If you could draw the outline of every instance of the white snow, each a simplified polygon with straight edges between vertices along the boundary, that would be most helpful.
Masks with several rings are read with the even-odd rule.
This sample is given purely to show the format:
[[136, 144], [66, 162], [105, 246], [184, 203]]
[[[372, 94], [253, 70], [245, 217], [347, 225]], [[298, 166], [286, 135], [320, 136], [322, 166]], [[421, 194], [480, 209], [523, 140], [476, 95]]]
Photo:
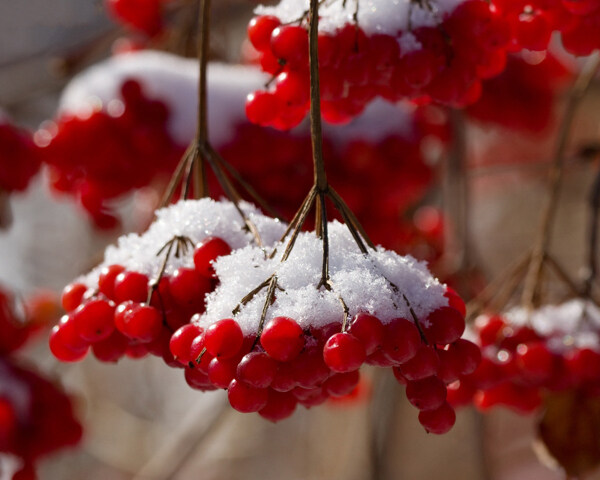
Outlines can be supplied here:
[[397, 317], [412, 319], [403, 297], [394, 292], [389, 282], [393, 282], [409, 300], [418, 318], [422, 319], [429, 313], [437, 308], [448, 304], [444, 295], [445, 287], [429, 273], [424, 262], [419, 262], [409, 256], [404, 257], [380, 248], [366, 256], [361, 253], [346, 227], [338, 222], [329, 223], [330, 255], [330, 272], [334, 290], [316, 289], [321, 277], [322, 259], [322, 242], [313, 232], [301, 233], [289, 258], [284, 262], [280, 262], [285, 243], [278, 246], [278, 251], [273, 259], [266, 258], [263, 252], [254, 246], [250, 245], [216, 261], [215, 266], [221, 284], [207, 298], [207, 310], [198, 322], [204, 326], [224, 318], [235, 318], [245, 334], [256, 333], [267, 292], [266, 287], [249, 302], [234, 316], [232, 312], [243, 297], [275, 273], [282, 290], [276, 290], [276, 300], [268, 309], [266, 321], [280, 315], [292, 317], [304, 328], [310, 325], [318, 327], [331, 322], [342, 322], [343, 310], [339, 299], [340, 295], [348, 307], [351, 316], [361, 311], [376, 315], [384, 324]]
[[[326, 0], [324, 4], [319, 7], [319, 30], [323, 32], [332, 33], [348, 24], [354, 24], [353, 18], [358, 1], [358, 23], [360, 27], [367, 35], [374, 34], [381, 34], [396, 35], [402, 31], [407, 31], [421, 27], [436, 26], [464, 0], [434, 0], [424, 1], [422, 6], [412, 0], [348, 0], [344, 3], [340, 0]], [[258, 6], [255, 10], [256, 15], [273, 15], [277, 17], [284, 23], [294, 22], [302, 18], [309, 8], [310, 0], [282, 0], [275, 6]]]
[[[143, 235], [133, 233], [119, 237], [116, 245], [107, 247], [103, 262], [88, 274], [78, 280], [92, 289], [96, 287], [100, 271], [104, 266], [119, 264], [130, 270], [146, 274], [151, 279], [158, 273], [165, 254], [157, 255], [158, 251], [176, 235], [186, 236], [196, 245], [208, 236], [217, 236], [226, 241], [232, 249], [238, 249], [253, 241], [252, 235], [243, 229], [243, 220], [231, 202], [227, 201], [218, 201], [207, 199], [181, 201], [156, 212], [157, 218]], [[240, 205], [248, 217], [258, 228], [265, 246], [271, 245], [278, 241], [285, 229], [285, 225], [277, 220], [261, 214], [257, 208], [244, 202]], [[180, 267], [193, 267], [193, 249], [189, 249], [187, 254], [176, 258], [172, 252], [164, 273], [168, 275]]]
[[[156, 51], [147, 50], [118, 55], [97, 64], [74, 77], [64, 90], [60, 99], [59, 113], [77, 114], [91, 108], [108, 108], [112, 99], [120, 99], [120, 87], [127, 79], [134, 79], [140, 82], [145, 95], [151, 98], [161, 100], [168, 106], [171, 114], [168, 127], [172, 138], [185, 147], [193, 139], [196, 129], [197, 117], [198, 61]], [[208, 98], [209, 136], [214, 145], [220, 145], [231, 139], [234, 125], [245, 118], [244, 108], [246, 96], [249, 92], [261, 88], [269, 78], [255, 67], [218, 64], [211, 63], [208, 68], [207, 86]]]

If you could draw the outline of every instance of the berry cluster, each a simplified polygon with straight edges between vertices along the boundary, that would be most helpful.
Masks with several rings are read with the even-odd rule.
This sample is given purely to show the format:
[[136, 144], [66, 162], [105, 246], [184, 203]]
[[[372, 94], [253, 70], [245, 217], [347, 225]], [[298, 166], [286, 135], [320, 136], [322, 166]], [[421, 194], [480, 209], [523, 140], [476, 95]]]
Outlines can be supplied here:
[[598, 332], [600, 317], [596, 308], [580, 300], [574, 300], [559, 306], [545, 306], [528, 317], [523, 311], [514, 311], [505, 316], [494, 315], [478, 317], [474, 330], [476, 343], [481, 347], [483, 357], [480, 365], [472, 374], [462, 376], [449, 388], [449, 401], [456, 406], [471, 402], [482, 411], [497, 405], [503, 405], [521, 413], [531, 413], [539, 408], [546, 393], [573, 390], [587, 396], [598, 396], [600, 392], [600, 339]]
[[39, 150], [32, 140], [31, 134], [24, 130], [18, 128], [3, 119], [0, 112], [0, 191], [8, 192], [17, 191], [22, 191], [26, 189], [32, 177], [38, 172], [41, 163]]
[[173, 0], [105, 0], [105, 6], [110, 15], [117, 21], [132, 29], [149, 37], [153, 37], [159, 34], [163, 28], [163, 12], [165, 5]]
[[147, 186], [160, 175], [168, 175], [174, 168], [181, 153], [167, 132], [166, 126], [169, 115], [167, 107], [160, 101], [146, 98], [138, 81], [128, 80], [121, 85], [121, 99], [113, 99], [104, 108], [75, 115], [64, 114], [55, 121], [45, 124], [35, 135], [36, 142], [42, 147], [43, 160], [48, 164], [51, 186], [54, 191], [75, 196], [99, 228], [113, 228], [119, 223], [111, 208], [110, 201], [133, 190]]
[[[250, 245], [215, 263], [221, 284], [208, 296], [206, 312], [172, 337], [171, 351], [183, 365], [192, 362], [186, 369], [186, 379], [192, 387], [202, 390], [227, 389], [230, 405], [241, 412], [257, 412], [263, 417], [275, 421], [288, 417], [299, 403], [308, 408], [319, 404], [331, 397], [346, 395], [356, 387], [360, 378], [359, 369], [364, 364], [394, 368], [398, 380], [407, 385], [407, 397], [421, 411], [419, 419], [428, 432], [442, 434], [454, 425], [454, 411], [446, 401], [446, 384], [443, 371], [472, 372], [477, 366], [479, 351], [475, 345], [460, 338], [464, 330], [464, 303], [453, 291], [445, 289], [414, 261], [384, 250], [374, 251], [372, 260], [355, 251], [350, 236], [340, 224], [332, 223], [329, 228], [333, 252], [343, 257], [332, 264], [331, 289], [319, 290], [320, 240], [312, 233], [299, 234], [291, 257], [278, 266], [277, 257], [265, 259]], [[271, 268], [275, 269], [276, 292], [271, 303], [264, 289], [254, 289], [253, 294], [236, 306], [235, 300]], [[263, 327], [259, 326], [260, 310], [269, 304]], [[348, 310], [347, 324], [344, 320], [340, 299]], [[401, 291], [410, 292], [410, 307], [406, 296]]]
[[[119, 247], [108, 250], [105, 262], [87, 276], [67, 286], [63, 292], [62, 304], [67, 313], [53, 329], [50, 338], [50, 348], [55, 357], [62, 361], [79, 361], [91, 350], [100, 361], [116, 362], [125, 355], [131, 358], [139, 358], [149, 353], [162, 357], [170, 366], [178, 366], [169, 351], [169, 344], [172, 334], [180, 327], [189, 323], [193, 315], [203, 313], [205, 306], [205, 296], [214, 289], [217, 283], [212, 264], [217, 257], [229, 254], [232, 246], [239, 247], [248, 243], [248, 236], [243, 230], [233, 204], [204, 201], [182, 202], [158, 213], [159, 219], [143, 236], [131, 235], [120, 238]], [[183, 232], [177, 223], [186, 215], [188, 220]], [[271, 237], [281, 232], [278, 223], [272, 221], [275, 230]], [[221, 236], [206, 234], [210, 231], [221, 232]], [[164, 260], [168, 268], [162, 269]]]
[[554, 103], [566, 80], [570, 78], [569, 72], [563, 63], [548, 51], [542, 60], [537, 63], [529, 63], [526, 57], [518, 55], [508, 55], [505, 70], [498, 76], [482, 82], [482, 94], [479, 100], [465, 109], [470, 118], [488, 124], [496, 124], [512, 130], [535, 133], [541, 133], [547, 130], [552, 125], [554, 117]]
[[[358, 24], [346, 23], [353, 16], [354, 2], [335, 2], [319, 9], [324, 26], [319, 35], [319, 59], [321, 90], [321, 106], [323, 118], [330, 123], [346, 123], [361, 112], [372, 99], [379, 96], [391, 101], [407, 98], [423, 98], [460, 108], [476, 101], [481, 92], [481, 80], [495, 76], [504, 68], [506, 48], [510, 38], [508, 24], [487, 3], [479, 0], [468, 0], [455, 6], [431, 0], [426, 2], [410, 2], [405, 10], [395, 3], [377, 2], [377, 6], [359, 4], [357, 11]], [[246, 106], [247, 115], [251, 122], [281, 129], [291, 129], [304, 118], [309, 108], [308, 35], [302, 22], [305, 3], [284, 0], [276, 7], [258, 9], [259, 15], [251, 21], [248, 30], [249, 40], [259, 53], [262, 69], [276, 77], [270, 88], [249, 94]]]
[[492, 0], [493, 7], [509, 22], [511, 33], [511, 43], [510, 48], [515, 51], [526, 49], [536, 51], [547, 50], [553, 31], [560, 31], [563, 45], [566, 50], [575, 55], [589, 55], [596, 49], [600, 48], [600, 42], [596, 34], [600, 21], [600, 4], [595, 0], [556, 0], [544, 1], [512, 0]]

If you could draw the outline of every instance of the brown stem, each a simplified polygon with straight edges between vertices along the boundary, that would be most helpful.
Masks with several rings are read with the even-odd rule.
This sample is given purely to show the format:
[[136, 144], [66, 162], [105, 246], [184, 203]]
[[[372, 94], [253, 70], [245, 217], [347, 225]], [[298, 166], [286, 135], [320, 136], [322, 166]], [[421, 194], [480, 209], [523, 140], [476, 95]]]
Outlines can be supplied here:
[[598, 228], [600, 208], [600, 169], [597, 173], [593, 183], [589, 201], [589, 208], [590, 212], [588, 228], [588, 269], [585, 281], [583, 293], [585, 297], [590, 298], [594, 282], [597, 275], [597, 256]]
[[600, 65], [600, 56], [596, 51], [588, 60], [570, 92], [564, 116], [558, 135], [557, 143], [549, 177], [547, 202], [542, 213], [537, 237], [532, 250], [532, 256], [525, 282], [522, 300], [523, 306], [530, 310], [534, 308], [537, 301], [541, 281], [543, 262], [549, 246], [553, 224], [555, 219], [559, 195], [562, 182], [565, 152], [576, 110], [582, 98], [587, 91]]
[[322, 273], [320, 281], [317, 287], [318, 290], [322, 286], [327, 285], [330, 280], [329, 263], [329, 249], [328, 226], [327, 212], [325, 202], [325, 196], [323, 193], [319, 193], [319, 201], [316, 205], [319, 207], [318, 211], [320, 211], [320, 223], [321, 227], [320, 231], [320, 235], [323, 244], [322, 267]]
[[259, 340], [263, 330], [269, 306], [270, 306], [273, 300], [276, 286], [277, 286], [277, 277], [274, 273], [270, 279], [266, 297], [265, 302], [263, 306], [255, 340], [254, 340], [252, 349], [255, 347]]

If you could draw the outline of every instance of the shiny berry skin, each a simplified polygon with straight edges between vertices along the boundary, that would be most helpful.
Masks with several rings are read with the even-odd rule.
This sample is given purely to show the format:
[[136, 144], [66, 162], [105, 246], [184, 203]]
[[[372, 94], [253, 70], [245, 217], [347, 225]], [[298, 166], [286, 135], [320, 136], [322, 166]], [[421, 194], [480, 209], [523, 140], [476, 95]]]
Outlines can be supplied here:
[[214, 278], [216, 277], [213, 265], [212, 264], [216, 259], [222, 256], [229, 255], [231, 252], [231, 248], [225, 241], [218, 237], [207, 237], [197, 246], [194, 255], [194, 263], [196, 271], [202, 276], [208, 278]]
[[383, 342], [384, 330], [383, 326], [378, 318], [372, 315], [365, 313], [358, 313], [353, 319], [349, 327], [348, 331], [363, 343], [367, 356], [373, 354]]
[[406, 388], [406, 395], [409, 402], [420, 410], [433, 410], [439, 408], [446, 400], [447, 391], [443, 382], [437, 376], [433, 376], [415, 381], [408, 381]]
[[204, 345], [210, 354], [215, 357], [230, 358], [238, 354], [242, 346], [244, 339], [242, 331], [240, 327], [236, 321], [232, 319], [222, 319], [207, 327], [204, 333]]
[[260, 416], [274, 423], [289, 417], [293, 414], [296, 408], [297, 401], [293, 394], [269, 390], [268, 395], [267, 404], [258, 412]]
[[385, 327], [384, 337], [382, 349], [384, 354], [397, 364], [403, 363], [411, 359], [416, 353], [421, 343], [420, 335], [415, 325], [407, 319], [401, 318], [396, 318], [389, 323]]
[[466, 305], [462, 299], [455, 290], [449, 287], [446, 287], [446, 291], [444, 295], [448, 300], [449, 306], [456, 309], [464, 318], [466, 315]]
[[555, 357], [548, 349], [544, 342], [540, 341], [536, 341], [518, 345], [516, 349], [516, 353], [515, 357], [517, 365], [521, 371], [525, 378], [535, 381], [542, 381], [551, 377], [554, 371], [555, 361]]
[[440, 363], [439, 357], [436, 351], [432, 347], [425, 345], [421, 345], [413, 358], [402, 364], [399, 368], [404, 378], [411, 381], [423, 379], [437, 374]]
[[270, 47], [271, 35], [274, 29], [278, 27], [282, 22], [277, 17], [265, 15], [253, 18], [248, 25], [248, 37], [255, 49], [261, 52], [267, 51]]
[[139, 302], [144, 302], [148, 294], [148, 278], [146, 275], [136, 272], [123, 271], [116, 276], [114, 283], [114, 300], [119, 303], [129, 300]]
[[194, 324], [188, 324], [181, 327], [171, 336], [169, 345], [172, 355], [182, 364], [186, 365], [191, 361], [195, 360], [192, 356], [191, 349], [191, 345], [195, 338], [201, 335], [203, 331], [203, 329]]
[[80, 305], [84, 295], [87, 291], [87, 287], [80, 283], [72, 283], [65, 287], [62, 294], [61, 299], [61, 304], [65, 311], [70, 312], [76, 309]]
[[452, 343], [459, 339], [464, 331], [465, 327], [464, 319], [458, 310], [451, 307], [441, 307], [428, 314], [427, 321], [428, 325], [422, 324], [423, 331], [428, 341], [434, 344], [444, 345]]
[[288, 64], [301, 66], [306, 64], [308, 57], [308, 34], [304, 27], [287, 25], [278, 27], [273, 30], [270, 41], [272, 50], [275, 56], [280, 59], [285, 60]]
[[74, 362], [83, 359], [87, 353], [89, 348], [89, 344], [84, 344], [81, 346], [74, 345], [71, 340], [70, 336], [67, 331], [59, 325], [53, 327], [49, 339], [49, 346], [52, 353], [58, 360], [65, 362]]
[[262, 389], [251, 387], [235, 379], [229, 384], [228, 391], [228, 399], [232, 407], [239, 412], [246, 413], [257, 412], [261, 410], [267, 405], [268, 399], [268, 393], [267, 389]]
[[342, 396], [350, 394], [355, 389], [358, 384], [360, 379], [360, 375], [358, 369], [353, 371], [344, 373], [337, 373], [328, 378], [323, 384], [323, 388], [327, 393], [328, 395], [335, 396]]
[[113, 317], [115, 306], [106, 300], [97, 298], [89, 301], [78, 308], [74, 313], [73, 319], [77, 331], [81, 338], [91, 343], [102, 340], [110, 336], [114, 329]]
[[181, 267], [177, 269], [169, 279], [169, 291], [172, 298], [176, 301], [178, 305], [185, 306], [199, 306], [204, 307], [204, 297], [211, 289], [210, 281], [206, 277], [200, 276], [195, 269]]
[[220, 359], [215, 357], [210, 362], [208, 366], [208, 377], [211, 383], [217, 387], [226, 389], [234, 378], [236, 374], [237, 362], [235, 359]]
[[481, 351], [477, 345], [470, 341], [463, 338], [459, 339], [448, 347], [448, 352], [455, 357], [460, 375], [468, 375], [474, 372], [481, 362]]
[[257, 388], [265, 388], [270, 386], [276, 375], [278, 366], [276, 361], [264, 352], [252, 352], [245, 355], [241, 360], [237, 366], [236, 378], [240, 381], [250, 386]]
[[451, 406], [447, 403], [444, 403], [436, 409], [419, 412], [419, 421], [428, 433], [439, 434], [443, 434], [449, 431], [456, 421], [456, 415]]
[[267, 353], [274, 359], [281, 362], [287, 362], [292, 360], [298, 356], [304, 347], [305, 341], [303, 332], [299, 325], [292, 319], [287, 317], [275, 317], [265, 325], [260, 338], [260, 343]]
[[350, 333], [338, 333], [329, 338], [324, 347], [323, 352], [323, 357], [325, 362], [330, 369], [335, 372], [342, 373], [358, 370], [366, 359], [366, 354], [365, 349], [360, 340]]
[[323, 350], [317, 347], [313, 347], [304, 351], [293, 360], [291, 364], [292, 369], [295, 380], [300, 387], [308, 389], [314, 388], [322, 384], [332, 373], [326, 364], [323, 359]]
[[151, 342], [159, 337], [162, 331], [163, 321], [162, 314], [154, 307], [146, 305], [135, 305], [129, 314], [125, 334], [128, 337], [143, 343]]
[[271, 125], [277, 118], [283, 108], [283, 104], [279, 97], [272, 93], [263, 91], [257, 91], [247, 95], [245, 110], [247, 118], [253, 123], [266, 126]]
[[124, 272], [125, 268], [120, 265], [112, 265], [103, 267], [100, 273], [98, 281], [98, 288], [100, 292], [110, 299], [115, 299], [114, 290], [114, 286], [116, 278], [120, 273]]

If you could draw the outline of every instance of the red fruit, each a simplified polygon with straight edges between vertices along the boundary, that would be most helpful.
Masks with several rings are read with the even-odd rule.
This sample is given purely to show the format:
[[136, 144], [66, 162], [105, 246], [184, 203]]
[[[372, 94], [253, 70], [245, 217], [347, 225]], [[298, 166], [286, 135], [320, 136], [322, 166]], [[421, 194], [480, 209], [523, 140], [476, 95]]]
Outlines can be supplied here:
[[430, 343], [444, 345], [452, 343], [459, 339], [465, 328], [465, 323], [463, 318], [459, 311], [451, 307], [440, 307], [429, 314], [426, 321], [421, 324], [424, 333], [427, 339]]
[[208, 377], [211, 383], [217, 387], [226, 389], [234, 378], [235, 378], [237, 366], [237, 360], [213, 358], [208, 365]]
[[243, 413], [257, 412], [263, 409], [267, 405], [268, 399], [268, 389], [251, 387], [234, 379], [231, 382], [228, 388], [228, 400], [233, 408]]
[[564, 361], [569, 376], [573, 378], [577, 383], [584, 382], [593, 382], [600, 379], [600, 353], [594, 350], [587, 348], [581, 349], [574, 349], [565, 354]]
[[293, 371], [292, 367], [290, 363], [279, 363], [278, 366], [277, 371], [270, 386], [273, 390], [281, 392], [287, 392], [292, 390], [298, 385], [294, 377]]
[[263, 352], [252, 352], [245, 355], [241, 360], [237, 366], [237, 371], [236, 378], [240, 381], [250, 386], [257, 388], [265, 388], [270, 386], [276, 375], [278, 366], [276, 361]]
[[304, 347], [304, 334], [301, 328], [293, 319], [286, 317], [276, 317], [266, 324], [261, 335], [260, 340], [261, 345], [269, 355], [276, 360], [282, 362], [287, 362], [292, 360], [298, 356]]
[[184, 365], [186, 365], [191, 361], [196, 360], [192, 357], [191, 346], [194, 339], [201, 335], [203, 331], [202, 328], [194, 324], [188, 324], [179, 328], [171, 337], [169, 347], [170, 345], [170, 351], [177, 360]]
[[366, 359], [366, 354], [365, 349], [360, 340], [350, 333], [337, 333], [330, 338], [325, 345], [323, 352], [324, 361], [331, 370], [342, 373], [358, 370], [362, 364]]
[[194, 255], [194, 263], [197, 273], [206, 278], [215, 278], [216, 276], [212, 263], [219, 257], [231, 254], [231, 248], [225, 241], [218, 237], [207, 237], [197, 246]]
[[358, 313], [354, 318], [350, 324], [348, 332], [353, 335], [361, 341], [365, 349], [367, 355], [371, 355], [382, 345], [384, 333], [384, 328], [379, 319], [372, 315], [365, 313]]
[[236, 321], [232, 319], [223, 319], [214, 323], [207, 328], [204, 333], [204, 345], [209, 353], [214, 357], [229, 358], [233, 357], [238, 354], [242, 346], [244, 339], [242, 331], [240, 327]]
[[62, 294], [61, 301], [62, 306], [66, 312], [70, 312], [76, 309], [80, 305], [84, 295], [87, 291], [87, 287], [83, 284], [79, 283], [72, 283], [65, 287]]
[[330, 376], [331, 372], [323, 359], [323, 351], [319, 348], [312, 348], [304, 351], [292, 361], [291, 367], [293, 372], [294, 378], [299, 386], [308, 389], [318, 386]]
[[59, 324], [52, 329], [49, 339], [49, 346], [52, 353], [58, 360], [65, 362], [73, 362], [78, 361], [84, 358], [89, 348], [89, 345], [85, 345], [84, 347], [76, 348], [70, 345], [65, 337], [69, 337], [65, 333], [64, 329], [61, 329]]
[[204, 310], [204, 296], [210, 291], [212, 287], [209, 279], [198, 274], [195, 269], [185, 268], [178, 268], [169, 279], [169, 291], [172, 297], [178, 305], [185, 307], [197, 306], [199, 310]]
[[128, 346], [128, 339], [118, 331], [116, 329], [108, 338], [92, 345], [92, 351], [97, 359], [103, 362], [116, 363], [125, 353]]
[[539, 382], [543, 381], [550, 378], [554, 371], [555, 357], [548, 349], [545, 343], [540, 341], [517, 345], [515, 357], [517, 366], [521, 371], [523, 376], [529, 380]]
[[78, 308], [74, 313], [73, 319], [77, 331], [81, 338], [91, 343], [99, 341], [109, 337], [114, 329], [113, 317], [114, 317], [115, 306], [104, 299], [97, 298], [89, 301]]
[[305, 106], [310, 97], [310, 85], [308, 77], [305, 73], [286, 70], [277, 76], [275, 87], [275, 94], [284, 102], [288, 105], [301, 106]]
[[128, 316], [128, 320], [125, 333], [130, 338], [145, 343], [155, 340], [159, 337], [162, 331], [163, 322], [162, 315], [156, 308], [146, 305], [136, 305], [131, 311]]
[[474, 372], [481, 362], [481, 351], [477, 345], [470, 341], [461, 338], [449, 346], [448, 351], [454, 358], [460, 375], [468, 375]]
[[143, 302], [146, 300], [148, 293], [148, 279], [146, 275], [136, 272], [123, 271], [116, 276], [114, 283], [114, 300], [119, 303], [129, 300], [139, 302]]
[[416, 381], [408, 381], [406, 388], [406, 395], [409, 402], [420, 410], [433, 410], [438, 408], [445, 402], [447, 393], [445, 384], [436, 376], [432, 376]]
[[455, 290], [450, 287], [446, 287], [446, 291], [444, 295], [448, 300], [449, 306], [456, 309], [464, 318], [466, 315], [466, 305], [462, 299]]
[[265, 15], [263, 16], [254, 17], [250, 22], [248, 26], [248, 37], [254, 48], [260, 52], [264, 52], [270, 49], [270, 45], [271, 35], [274, 29], [278, 27], [281, 23], [279, 19], [274, 16]]
[[295, 410], [297, 402], [296, 398], [290, 393], [286, 393], [269, 390], [268, 395], [267, 404], [258, 412], [260, 416], [274, 423], [289, 417], [292, 415]]
[[421, 345], [413, 358], [402, 364], [399, 368], [404, 378], [413, 381], [423, 379], [437, 374], [438, 368], [440, 364], [440, 360], [436, 351], [432, 347], [425, 345]]
[[307, 64], [308, 58], [308, 35], [305, 28], [298, 26], [287, 25], [278, 27], [272, 32], [271, 39], [271, 48], [273, 53], [277, 58], [285, 60], [288, 65], [295, 66], [303, 66]]
[[448, 403], [444, 403], [436, 409], [419, 412], [419, 421], [428, 433], [439, 434], [443, 434], [449, 431], [456, 421], [456, 416], [454, 411]]
[[261, 91], [257, 91], [249, 94], [247, 97], [245, 109], [246, 115], [250, 122], [260, 125], [267, 126], [273, 123], [278, 117], [284, 106], [280, 98], [272, 93]]
[[360, 379], [360, 375], [358, 369], [353, 371], [344, 373], [337, 373], [328, 378], [323, 385], [323, 389], [331, 396], [342, 396], [350, 394], [355, 389], [358, 384]]
[[401, 318], [396, 318], [385, 326], [383, 345], [382, 349], [384, 354], [397, 364], [403, 363], [407, 361], [415, 355], [421, 343], [420, 335], [415, 325], [407, 319]]
[[505, 324], [501, 316], [490, 316], [488, 317], [485, 316], [477, 318], [475, 325], [479, 335], [481, 347], [485, 347], [489, 345], [493, 345], [497, 343], [501, 331], [505, 325]]
[[202, 391], [208, 391], [215, 390], [217, 387], [213, 385], [210, 381], [206, 372], [200, 370], [196, 368], [189, 368], [189, 367], [185, 369], [185, 379], [190, 387]]
[[117, 276], [125, 270], [124, 266], [118, 265], [112, 265], [103, 267], [100, 273], [98, 281], [98, 288], [100, 293], [104, 294], [107, 298], [115, 300], [114, 291], [114, 287], [115, 281]]

